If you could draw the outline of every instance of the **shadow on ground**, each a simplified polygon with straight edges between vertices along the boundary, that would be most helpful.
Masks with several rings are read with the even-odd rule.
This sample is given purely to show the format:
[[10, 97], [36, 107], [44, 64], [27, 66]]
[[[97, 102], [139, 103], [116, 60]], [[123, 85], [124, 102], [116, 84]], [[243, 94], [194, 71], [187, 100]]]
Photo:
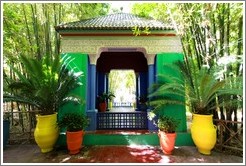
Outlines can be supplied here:
[[50, 152], [45, 154], [40, 152], [40, 150], [36, 144], [30, 144], [28, 145], [8, 145], [6, 149], [3, 152], [3, 158], [2, 162], [5, 163], [242, 163], [244, 162], [242, 157], [235, 156], [221, 153], [213, 151], [211, 155], [203, 155], [199, 153], [195, 147], [191, 146], [182, 146], [176, 147], [172, 155], [164, 155], [161, 150], [159, 146], [142, 146], [136, 145], [132, 146], [87, 146], [82, 148], [79, 154], [73, 155], [69, 155], [65, 148], [57, 148]]

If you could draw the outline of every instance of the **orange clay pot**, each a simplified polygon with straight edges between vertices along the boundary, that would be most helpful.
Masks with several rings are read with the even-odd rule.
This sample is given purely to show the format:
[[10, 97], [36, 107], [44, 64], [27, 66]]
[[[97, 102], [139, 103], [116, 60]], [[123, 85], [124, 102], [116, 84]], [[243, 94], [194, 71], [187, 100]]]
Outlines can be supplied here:
[[84, 133], [81, 129], [81, 131], [71, 132], [67, 131], [66, 134], [67, 143], [67, 147], [69, 151], [69, 154], [76, 154], [80, 152], [81, 147], [83, 140]]
[[172, 154], [172, 153], [174, 149], [176, 137], [176, 133], [167, 133], [163, 131], [159, 131], [158, 134], [161, 148], [164, 154], [168, 155]]
[[106, 112], [107, 107], [107, 103], [105, 102], [101, 102], [103, 103], [99, 103], [99, 108], [100, 112]]

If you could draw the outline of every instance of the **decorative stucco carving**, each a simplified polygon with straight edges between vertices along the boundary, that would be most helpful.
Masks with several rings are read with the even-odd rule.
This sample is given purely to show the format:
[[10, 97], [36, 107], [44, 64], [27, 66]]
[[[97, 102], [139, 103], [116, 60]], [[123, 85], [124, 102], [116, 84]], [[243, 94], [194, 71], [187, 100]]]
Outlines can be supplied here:
[[155, 56], [158, 53], [177, 52], [182, 52], [182, 47], [180, 39], [178, 36], [172, 37], [174, 36], [170, 37], [153, 37], [149, 38], [145, 37], [116, 37], [112, 38], [98, 37], [85, 38], [81, 37], [63, 37], [61, 43], [61, 49], [62, 53], [71, 52], [79, 52], [89, 54], [90, 62], [90, 64], [92, 64], [96, 65], [97, 60], [102, 52], [107, 51], [109, 47], [110, 48], [136, 48], [136, 52], [137, 51], [143, 52], [147, 60], [148, 65], [154, 64], [154, 60]]
[[115, 39], [96, 38], [95, 39], [91, 38], [70, 37], [66, 37], [62, 38], [61, 45], [61, 49], [62, 53], [69, 52], [80, 52], [90, 54], [99, 54], [100, 48], [143, 48], [146, 50], [146, 54], [155, 54], [165, 52], [182, 52], [182, 47], [180, 39], [176, 36], [177, 37], [164, 37], [160, 39], [161, 38], [155, 37], [157, 38], [137, 37], [129, 38], [119, 37], [115, 37]]

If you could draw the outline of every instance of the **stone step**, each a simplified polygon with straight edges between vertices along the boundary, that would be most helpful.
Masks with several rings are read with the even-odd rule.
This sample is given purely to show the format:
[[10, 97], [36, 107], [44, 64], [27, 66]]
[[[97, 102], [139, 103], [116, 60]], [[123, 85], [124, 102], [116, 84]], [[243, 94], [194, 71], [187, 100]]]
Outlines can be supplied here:
[[[89, 146], [90, 145], [149, 145], [158, 146], [159, 144], [159, 139], [157, 133], [158, 132], [150, 132], [147, 130], [138, 130], [134, 131], [126, 130], [97, 130], [98, 131], [90, 132], [87, 131], [83, 139], [83, 145]], [[186, 132], [178, 132], [177, 135], [176, 142], [175, 146], [194, 146], [194, 144], [191, 137], [191, 134]], [[57, 145], [60, 146], [65, 146], [66, 144], [66, 134], [64, 133], [60, 133], [59, 140], [58, 138]]]

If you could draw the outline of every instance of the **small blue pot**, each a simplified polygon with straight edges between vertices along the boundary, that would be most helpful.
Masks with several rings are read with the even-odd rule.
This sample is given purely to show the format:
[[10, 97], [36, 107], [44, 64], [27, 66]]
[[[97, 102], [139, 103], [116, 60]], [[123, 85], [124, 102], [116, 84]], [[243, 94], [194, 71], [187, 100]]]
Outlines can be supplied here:
[[9, 136], [10, 124], [9, 120], [3, 120], [3, 149], [5, 149], [7, 144], [8, 144]]

